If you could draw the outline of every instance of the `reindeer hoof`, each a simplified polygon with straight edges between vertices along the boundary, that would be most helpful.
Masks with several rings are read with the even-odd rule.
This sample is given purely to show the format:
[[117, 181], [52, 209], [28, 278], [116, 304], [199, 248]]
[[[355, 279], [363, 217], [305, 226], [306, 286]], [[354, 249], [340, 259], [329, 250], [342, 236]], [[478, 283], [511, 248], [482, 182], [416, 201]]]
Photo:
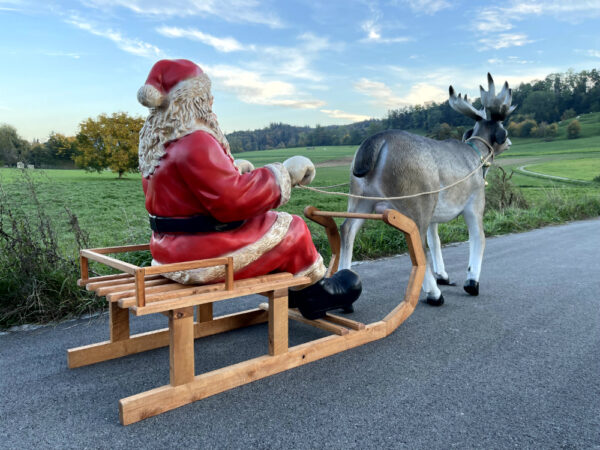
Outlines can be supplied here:
[[479, 282], [471, 279], [467, 279], [469, 280], [466, 280], [464, 286], [464, 290], [469, 294], [473, 296], [478, 296], [479, 292]]
[[438, 307], [443, 305], [444, 303], [444, 298], [442, 294], [440, 294], [440, 297], [436, 299], [434, 298], [429, 298], [429, 297], [426, 299], [426, 303], [432, 306], [434, 306]]
[[456, 283], [452, 282], [451, 283], [448, 276], [448, 278], [444, 278], [436, 274], [436, 279], [437, 285], [443, 285], [452, 286], [456, 286]]

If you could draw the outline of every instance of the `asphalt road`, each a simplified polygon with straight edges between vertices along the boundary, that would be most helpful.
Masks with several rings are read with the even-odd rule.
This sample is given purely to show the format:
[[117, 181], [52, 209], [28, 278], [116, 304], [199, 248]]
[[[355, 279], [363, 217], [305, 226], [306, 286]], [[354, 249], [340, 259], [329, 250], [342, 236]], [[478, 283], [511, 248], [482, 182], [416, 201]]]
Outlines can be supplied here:
[[[459, 283], [459, 287], [441, 287], [447, 302], [439, 309], [421, 302], [411, 317], [389, 337], [124, 427], [118, 423], [118, 399], [168, 383], [168, 350], [162, 349], [73, 370], [66, 368], [66, 349], [103, 340], [107, 338], [106, 317], [65, 323], [57, 326], [0, 335], [0, 447], [5, 448], [484, 448], [600, 448], [600, 219], [488, 239], [479, 297], [469, 297], [461, 288], [469, 254], [466, 243], [444, 249], [449, 275]], [[407, 255], [356, 265], [365, 289], [354, 316], [357, 320], [373, 321], [383, 317], [395, 303], [406, 285], [409, 263]], [[195, 342], [196, 370], [198, 374], [267, 352], [266, 325], [261, 325]], [[292, 345], [323, 335], [320, 331], [292, 322], [290, 328]], [[165, 325], [165, 317], [133, 320], [135, 332]], [[228, 311], [239, 306], [224, 301], [219, 311]], [[257, 303], [251, 297], [245, 306]]]

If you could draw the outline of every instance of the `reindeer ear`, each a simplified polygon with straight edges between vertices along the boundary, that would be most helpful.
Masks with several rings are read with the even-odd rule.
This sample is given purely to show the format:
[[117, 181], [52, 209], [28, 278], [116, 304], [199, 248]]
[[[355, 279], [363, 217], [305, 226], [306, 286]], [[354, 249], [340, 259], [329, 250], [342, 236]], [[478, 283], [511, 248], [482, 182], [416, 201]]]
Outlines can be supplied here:
[[472, 129], [468, 129], [463, 135], [462, 140], [465, 141], [470, 138], [473, 134], [474, 130]]
[[494, 134], [494, 141], [500, 145], [504, 144], [507, 138], [507, 132], [504, 128], [499, 126], [496, 130]]

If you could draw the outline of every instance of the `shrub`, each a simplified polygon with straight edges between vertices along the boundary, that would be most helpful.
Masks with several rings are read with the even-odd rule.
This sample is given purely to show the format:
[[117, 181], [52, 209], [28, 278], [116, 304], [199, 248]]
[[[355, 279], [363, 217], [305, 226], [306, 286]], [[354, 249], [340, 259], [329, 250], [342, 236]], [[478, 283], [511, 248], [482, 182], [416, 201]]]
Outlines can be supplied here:
[[562, 121], [566, 120], [576, 117], [576, 112], [574, 109], [570, 108], [566, 110], [562, 113], [561, 120]]
[[506, 172], [501, 166], [497, 166], [487, 177], [488, 182], [488, 186], [486, 190], [486, 209], [493, 210], [502, 211], [507, 208], [527, 208], [528, 204], [521, 190], [514, 185], [511, 180], [514, 170], [508, 176]]
[[20, 204], [0, 184], [0, 329], [23, 323], [44, 323], [82, 314], [100, 309], [104, 303], [77, 287], [76, 283], [79, 273], [77, 249], [87, 245], [88, 236], [79, 226], [77, 218], [68, 208], [64, 213], [73, 243], [72, 251], [66, 251], [59, 246], [57, 226], [49, 216], [39, 199], [36, 185], [27, 171], [23, 171], [21, 180], [17, 181], [17, 186], [10, 186], [28, 193], [29, 205]]
[[574, 120], [568, 125], [567, 130], [567, 137], [570, 139], [574, 139], [579, 137], [581, 130], [581, 126], [578, 120]]
[[533, 119], [526, 119], [526, 120], [520, 123], [520, 133], [519, 137], [532, 137], [536, 134], [532, 134], [532, 130], [537, 127], [537, 122]]

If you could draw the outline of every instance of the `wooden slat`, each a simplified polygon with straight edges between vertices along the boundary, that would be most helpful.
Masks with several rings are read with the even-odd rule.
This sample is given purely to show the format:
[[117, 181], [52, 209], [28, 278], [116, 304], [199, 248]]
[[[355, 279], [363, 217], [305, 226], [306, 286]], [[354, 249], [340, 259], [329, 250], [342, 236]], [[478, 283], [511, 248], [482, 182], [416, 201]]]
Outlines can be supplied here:
[[100, 282], [114, 280], [126, 278], [132, 278], [132, 275], [125, 273], [121, 273], [117, 274], [109, 275], [93, 277], [86, 280], [84, 279], [79, 279], [76, 284], [81, 287], [85, 286], [90, 283], [96, 282]]
[[290, 348], [288, 352], [274, 356], [262, 356], [197, 376], [189, 383], [176, 387], [167, 385], [119, 400], [119, 413], [121, 424], [127, 425], [162, 413], [190, 403], [292, 368], [300, 366], [367, 343], [385, 337], [385, 323], [377, 322], [367, 326], [364, 330], [351, 333], [344, 336], [329, 336]]
[[138, 268], [138, 267], [132, 264], [127, 263], [114, 258], [88, 250], [81, 250], [80, 253], [83, 256], [111, 267], [133, 275]]
[[88, 250], [99, 254], [111, 254], [128, 252], [149, 250], [150, 248], [149, 244], [135, 244], [137, 245], [121, 246], [110, 247], [90, 249]]
[[295, 277], [291, 279], [258, 284], [229, 291], [224, 291], [212, 292], [184, 297], [176, 299], [162, 301], [151, 303], [144, 307], [137, 306], [131, 307], [136, 316], [145, 315], [180, 308], [215, 302], [243, 296], [306, 284], [310, 283], [309, 277]]
[[340, 325], [355, 330], [361, 330], [365, 328], [365, 324], [360, 322], [355, 321], [347, 318], [327, 313], [326, 312], [325, 319], [326, 321]]
[[[147, 288], [146, 292], [146, 303], [151, 303], [184, 297], [198, 294], [202, 294], [212, 292], [225, 291], [225, 283], [217, 283], [208, 285], [178, 285], [183, 287], [176, 289], [170, 292], [161, 292], [155, 293]], [[234, 289], [244, 288], [248, 286], [293, 278], [293, 275], [289, 273], [277, 273], [248, 279], [238, 280], [234, 282]], [[128, 308], [136, 305], [135, 293], [133, 291], [130, 296], [119, 299], [119, 306], [123, 308]]]
[[[171, 281], [170, 283], [160, 284], [161, 285], [150, 286], [146, 285], [145, 290], [146, 296], [153, 293], [162, 293], [185, 288], [188, 286]], [[106, 295], [106, 299], [110, 302], [116, 302], [124, 298], [131, 298], [133, 303], [131, 305], [135, 304], [135, 288], [129, 290], [110, 293]], [[161, 277], [160, 275], [156, 275], [156, 277]]]
[[[114, 285], [110, 285], [102, 287], [95, 289], [96, 295], [100, 296], [104, 296], [108, 294], [127, 291], [134, 290], [136, 287], [136, 283], [130, 282], [126, 284]], [[157, 276], [156, 278], [148, 280], [147, 277], [142, 284], [146, 287], [158, 286], [166, 284], [173, 283], [173, 281], [168, 279], [161, 276]]]
[[[288, 309], [288, 317], [293, 320], [310, 325], [315, 327], [329, 332], [341, 336], [346, 335], [350, 332], [348, 329], [342, 326], [326, 321], [322, 319], [312, 320], [304, 318], [300, 312], [296, 309]], [[261, 303], [258, 307], [268, 312], [270, 306], [266, 303]]]
[[[130, 275], [124, 274], [128, 276], [117, 279], [91, 282], [86, 283], [86, 290], [91, 291], [95, 291], [100, 288], [116, 286], [120, 286], [130, 284], [134, 284], [134, 277]], [[146, 281], [159, 279], [163, 279], [162, 275], [154, 275], [146, 277]]]
[[211, 267], [222, 265], [226, 265], [228, 261], [228, 258], [215, 258], [211, 259], [199, 260], [175, 263], [165, 264], [148, 267], [144, 268], [147, 275], [152, 274], [161, 274], [165, 273]]
[[[70, 349], [67, 352], [68, 367], [72, 369], [105, 361], [158, 348], [169, 346], [169, 328], [164, 328], [157, 330], [134, 335], [128, 339], [115, 342], [106, 341], [98, 343]], [[218, 317], [211, 321], [202, 323], [195, 323], [194, 328], [194, 335], [195, 339], [213, 335], [232, 330], [263, 323], [268, 320], [268, 315], [265, 311], [258, 309], [252, 309], [246, 311]]]

